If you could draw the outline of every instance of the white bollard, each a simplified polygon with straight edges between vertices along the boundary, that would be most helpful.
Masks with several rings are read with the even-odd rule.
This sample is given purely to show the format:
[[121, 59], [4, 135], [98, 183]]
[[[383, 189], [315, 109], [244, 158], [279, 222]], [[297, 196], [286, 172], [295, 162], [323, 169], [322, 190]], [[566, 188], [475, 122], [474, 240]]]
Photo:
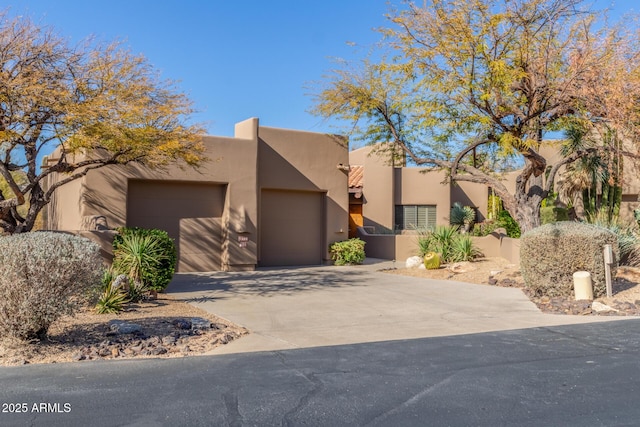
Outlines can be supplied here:
[[575, 299], [578, 300], [593, 300], [593, 293], [591, 277], [590, 273], [586, 271], [578, 271], [573, 274], [574, 285]]

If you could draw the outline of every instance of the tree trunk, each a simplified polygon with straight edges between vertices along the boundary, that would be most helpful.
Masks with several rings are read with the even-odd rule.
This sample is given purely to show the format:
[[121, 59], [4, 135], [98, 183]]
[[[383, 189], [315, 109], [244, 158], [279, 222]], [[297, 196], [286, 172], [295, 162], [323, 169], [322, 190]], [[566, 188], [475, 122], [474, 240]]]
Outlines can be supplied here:
[[525, 195], [522, 200], [518, 202], [516, 209], [515, 216], [511, 213], [514, 218], [519, 224], [522, 234], [540, 226], [541, 225], [540, 212], [541, 203], [543, 199], [539, 196], [529, 197]]

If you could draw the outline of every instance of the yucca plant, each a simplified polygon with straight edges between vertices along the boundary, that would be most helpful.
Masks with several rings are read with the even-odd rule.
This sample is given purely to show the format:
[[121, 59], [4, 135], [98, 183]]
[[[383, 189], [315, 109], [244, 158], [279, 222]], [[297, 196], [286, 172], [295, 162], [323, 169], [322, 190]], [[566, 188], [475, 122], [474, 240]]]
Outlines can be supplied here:
[[121, 288], [116, 288], [109, 283], [100, 296], [95, 308], [96, 312], [100, 314], [104, 314], [119, 313], [124, 309], [124, 305], [129, 301], [129, 295]]
[[479, 250], [475, 245], [471, 237], [464, 235], [460, 235], [452, 241], [451, 252], [450, 260], [454, 262], [466, 261], [470, 261], [481, 256], [481, 252]]
[[137, 234], [129, 233], [121, 236], [121, 241], [114, 250], [114, 256], [113, 269], [119, 273], [127, 275], [132, 283], [138, 282], [150, 287], [154, 286], [150, 283], [146, 283], [145, 278], [149, 272], [156, 270], [168, 257], [159, 240], [153, 236], [149, 235], [145, 236]]

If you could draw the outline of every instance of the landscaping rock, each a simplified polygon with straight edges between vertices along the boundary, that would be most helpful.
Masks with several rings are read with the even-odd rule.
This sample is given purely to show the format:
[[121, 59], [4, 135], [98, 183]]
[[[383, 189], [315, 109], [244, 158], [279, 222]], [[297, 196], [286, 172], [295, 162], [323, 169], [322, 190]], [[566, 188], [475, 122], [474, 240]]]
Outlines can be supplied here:
[[405, 263], [406, 268], [410, 269], [419, 267], [423, 263], [423, 259], [418, 256], [408, 257]]
[[113, 281], [111, 286], [113, 290], [121, 289], [124, 291], [128, 292], [130, 287], [129, 283], [129, 279], [127, 275], [121, 274], [116, 277]]
[[109, 327], [111, 331], [117, 334], [132, 334], [141, 333], [143, 329], [141, 325], [133, 323], [126, 322], [118, 320], [111, 320], [109, 323]]
[[[450, 271], [457, 274], [464, 273], [471, 271], [474, 271], [475, 269], [470, 262], [466, 261], [461, 261], [463, 262], [459, 262], [453, 263], [448, 267]], [[490, 276], [494, 276], [493, 272], [491, 272]]]
[[602, 303], [598, 302], [599, 301], [594, 301], [591, 307], [594, 312], [599, 313], [613, 312], [616, 311], [614, 308]]
[[213, 325], [211, 321], [203, 318], [195, 317], [190, 319], [192, 329], [211, 329]]

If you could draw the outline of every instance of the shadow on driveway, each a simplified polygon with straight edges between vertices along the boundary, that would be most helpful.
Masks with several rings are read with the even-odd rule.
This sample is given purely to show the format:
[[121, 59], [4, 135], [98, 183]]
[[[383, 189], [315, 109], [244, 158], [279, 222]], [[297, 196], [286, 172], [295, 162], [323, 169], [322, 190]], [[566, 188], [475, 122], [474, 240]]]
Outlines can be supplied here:
[[367, 271], [354, 269], [337, 267], [282, 267], [278, 268], [268, 268], [244, 272], [177, 273], [166, 291], [172, 293], [186, 293], [195, 292], [197, 296], [183, 300], [187, 302], [199, 302], [212, 301], [229, 298], [236, 296], [259, 296], [264, 297], [289, 295], [305, 291], [334, 289], [364, 285], [363, 278], [368, 275]]

